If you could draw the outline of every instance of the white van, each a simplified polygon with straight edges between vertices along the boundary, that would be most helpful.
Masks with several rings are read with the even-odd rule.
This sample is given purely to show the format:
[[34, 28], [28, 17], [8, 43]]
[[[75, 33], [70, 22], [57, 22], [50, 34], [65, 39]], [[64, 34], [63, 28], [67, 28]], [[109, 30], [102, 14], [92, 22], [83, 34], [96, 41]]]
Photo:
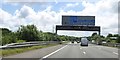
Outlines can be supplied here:
[[87, 38], [81, 38], [81, 46], [88, 46], [88, 42], [89, 42]]

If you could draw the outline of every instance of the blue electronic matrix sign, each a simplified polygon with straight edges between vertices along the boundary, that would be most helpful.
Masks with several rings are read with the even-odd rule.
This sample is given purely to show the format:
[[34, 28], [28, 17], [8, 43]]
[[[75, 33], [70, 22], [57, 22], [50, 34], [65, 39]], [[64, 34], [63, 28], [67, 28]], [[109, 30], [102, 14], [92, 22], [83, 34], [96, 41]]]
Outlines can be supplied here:
[[70, 25], [75, 26], [85, 26], [83, 25], [91, 26], [95, 26], [95, 16], [62, 16], [62, 25], [68, 25], [72, 26]]

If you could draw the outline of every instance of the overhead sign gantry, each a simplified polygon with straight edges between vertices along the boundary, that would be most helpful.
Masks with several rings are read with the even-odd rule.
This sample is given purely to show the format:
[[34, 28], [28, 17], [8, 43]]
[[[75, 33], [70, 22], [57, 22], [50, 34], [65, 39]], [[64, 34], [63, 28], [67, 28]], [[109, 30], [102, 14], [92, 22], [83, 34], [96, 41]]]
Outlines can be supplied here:
[[69, 30], [82, 31], [98, 31], [100, 36], [100, 26], [95, 26], [95, 16], [71, 16], [65, 15], [63, 16], [62, 17], [62, 25], [56, 25], [56, 33], [57, 35], [57, 30]]

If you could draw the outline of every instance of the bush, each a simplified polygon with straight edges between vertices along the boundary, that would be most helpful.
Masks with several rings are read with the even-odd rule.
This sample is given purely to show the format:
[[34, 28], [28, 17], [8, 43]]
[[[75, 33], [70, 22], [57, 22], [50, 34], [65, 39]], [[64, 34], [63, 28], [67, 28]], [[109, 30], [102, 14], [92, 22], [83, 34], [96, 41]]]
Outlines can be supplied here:
[[17, 43], [27, 42], [24, 40], [17, 40], [16, 44]]
[[120, 37], [119, 35], [116, 41], [118, 43], [120, 43]]

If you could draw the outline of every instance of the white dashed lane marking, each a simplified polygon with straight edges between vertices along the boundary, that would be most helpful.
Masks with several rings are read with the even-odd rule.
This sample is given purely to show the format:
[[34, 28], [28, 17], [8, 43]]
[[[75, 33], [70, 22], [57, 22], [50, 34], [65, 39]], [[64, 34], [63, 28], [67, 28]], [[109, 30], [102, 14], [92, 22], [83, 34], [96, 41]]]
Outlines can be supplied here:
[[113, 53], [117, 55], [119, 54], [115, 52], [114, 52]]
[[86, 52], [83, 52], [83, 54], [86, 54]]

